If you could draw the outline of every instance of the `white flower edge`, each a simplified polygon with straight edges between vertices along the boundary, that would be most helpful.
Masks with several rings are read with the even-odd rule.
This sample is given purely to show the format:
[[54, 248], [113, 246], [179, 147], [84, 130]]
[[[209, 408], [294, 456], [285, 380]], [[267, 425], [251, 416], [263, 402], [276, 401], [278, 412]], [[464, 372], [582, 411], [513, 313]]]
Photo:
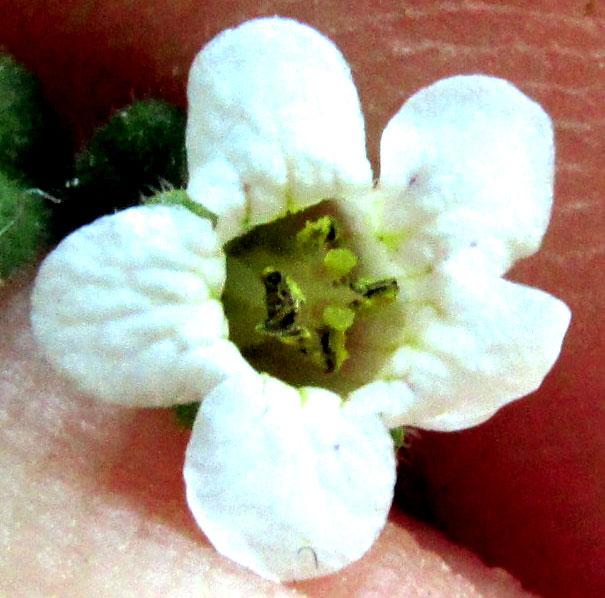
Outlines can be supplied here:
[[369, 190], [372, 182], [371, 168], [365, 154], [365, 130], [358, 97], [347, 62], [333, 43], [314, 29], [295, 21], [276, 17], [257, 19], [221, 33], [206, 45], [194, 60], [189, 76], [188, 91], [189, 107], [186, 136], [188, 167], [190, 178], [187, 190], [190, 196], [218, 216], [217, 233], [225, 242], [257, 225], [311, 205], [323, 198], [346, 197], [357, 189]]
[[34, 337], [52, 365], [77, 383], [82, 390], [108, 401], [134, 406], [160, 406], [195, 401], [224, 378], [250, 368], [234, 345], [228, 341], [228, 326], [220, 300], [225, 278], [225, 259], [210, 222], [180, 207], [153, 206], [133, 208], [101, 218], [69, 235], [44, 261], [39, 270], [32, 293], [31, 323]]
[[488, 419], [501, 407], [536, 390], [557, 360], [571, 317], [570, 309], [561, 301], [542, 291], [498, 278], [474, 274], [463, 263], [447, 262], [431, 274], [418, 281], [404, 308], [404, 324], [402, 334], [406, 339], [392, 354], [377, 376], [378, 380], [351, 393], [348, 400], [365, 403], [366, 409], [382, 412], [386, 423], [391, 427], [403, 425], [442, 431], [458, 430], [477, 425]]
[[381, 140], [380, 211], [380, 229], [396, 247], [392, 259], [416, 273], [459, 252], [473, 270], [501, 275], [516, 261], [537, 251], [549, 222], [552, 203], [554, 171], [554, 138], [551, 120], [542, 107], [505, 80], [482, 75], [462, 75], [441, 80], [415, 93], [388, 123]]
[[198, 523], [219, 552], [268, 579], [287, 581], [317, 577], [337, 571], [358, 559], [370, 548], [385, 524], [392, 500], [395, 475], [393, 444], [386, 427], [376, 415], [359, 414], [331, 392], [317, 388], [295, 389], [273, 378], [256, 373], [232, 378], [222, 383], [207, 395], [202, 403], [187, 451], [184, 472], [189, 506]]

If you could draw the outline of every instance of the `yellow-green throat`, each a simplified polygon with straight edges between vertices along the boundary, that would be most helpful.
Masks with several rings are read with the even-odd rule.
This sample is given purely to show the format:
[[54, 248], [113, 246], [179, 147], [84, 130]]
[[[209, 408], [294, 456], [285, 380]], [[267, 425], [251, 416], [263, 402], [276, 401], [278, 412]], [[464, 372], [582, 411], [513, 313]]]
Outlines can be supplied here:
[[230, 326], [230, 337], [251, 362], [269, 373], [278, 362], [287, 361], [296, 370], [302, 368], [316, 373], [331, 374], [338, 371], [349, 358], [348, 338], [357, 322], [396, 298], [400, 289], [395, 278], [373, 280], [358, 277], [358, 257], [346, 244], [342, 229], [336, 217], [329, 215], [318, 216], [306, 213], [286, 217], [278, 221], [258, 227], [227, 245], [227, 280], [223, 296], [223, 302]]

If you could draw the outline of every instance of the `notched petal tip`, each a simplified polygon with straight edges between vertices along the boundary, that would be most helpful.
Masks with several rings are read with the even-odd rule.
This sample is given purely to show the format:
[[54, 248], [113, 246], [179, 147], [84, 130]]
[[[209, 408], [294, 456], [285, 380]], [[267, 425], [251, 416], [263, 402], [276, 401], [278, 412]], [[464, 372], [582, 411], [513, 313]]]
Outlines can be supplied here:
[[264, 18], [247, 22], [236, 28], [224, 31], [203, 48], [192, 64], [188, 87], [189, 108], [186, 138], [190, 178], [188, 191], [192, 198], [205, 206], [218, 216], [217, 231], [225, 242], [254, 226], [314, 204], [328, 197], [338, 197], [353, 189], [370, 187], [372, 178], [370, 166], [365, 154], [365, 132], [359, 101], [348, 65], [334, 44], [313, 28], [290, 19]]
[[234, 377], [214, 389], [204, 400], [188, 446], [184, 473], [189, 505], [199, 525], [220, 553], [269, 579], [284, 581], [317, 577], [339, 570], [362, 556], [370, 547], [384, 525], [391, 504], [395, 475], [395, 467], [392, 440], [378, 417], [363, 415], [342, 405], [339, 396], [318, 388], [296, 390], [273, 378], [254, 374], [249, 376]]
[[[227, 343], [228, 328], [220, 300], [225, 277], [225, 259], [210, 222], [180, 207], [153, 206], [132, 208], [100, 219], [68, 236], [44, 261], [37, 276], [32, 295], [31, 323], [34, 335], [52, 366], [73, 380], [84, 390], [102, 399], [133, 406], [157, 406], [199, 400], [201, 391], [208, 389], [208, 380], [192, 378], [191, 371], [201, 374], [211, 368], [209, 379], [216, 382], [228, 375], [233, 363], [231, 358], [219, 369], [216, 362], [207, 367], [199, 356], [218, 343]], [[231, 355], [227, 349], [217, 349], [218, 353]]]

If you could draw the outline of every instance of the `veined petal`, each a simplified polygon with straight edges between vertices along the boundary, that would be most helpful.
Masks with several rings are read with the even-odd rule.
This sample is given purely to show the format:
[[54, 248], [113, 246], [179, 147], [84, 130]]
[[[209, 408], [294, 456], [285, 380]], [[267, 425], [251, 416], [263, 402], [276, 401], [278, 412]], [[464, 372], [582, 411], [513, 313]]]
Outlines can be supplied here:
[[353, 189], [371, 187], [372, 174], [365, 153], [364, 124], [358, 97], [348, 65], [334, 44], [314, 29], [295, 21], [276, 17], [253, 20], [221, 33], [198, 54], [191, 68], [188, 89], [189, 108], [186, 139], [190, 180], [188, 194], [219, 217], [217, 230], [222, 240], [228, 240], [254, 226], [329, 198], [346, 196]]
[[219, 552], [269, 579], [284, 581], [320, 576], [338, 570], [361, 557], [370, 547], [384, 525], [391, 504], [395, 475], [393, 444], [387, 429], [376, 414], [363, 415], [343, 404], [337, 395], [320, 388], [295, 389], [274, 378], [258, 374], [231, 378], [215, 388], [202, 403], [187, 451], [184, 473], [189, 505], [198, 523]]
[[549, 221], [552, 200], [554, 152], [552, 124], [543, 109], [508, 82], [487, 76], [473, 75], [445, 79], [419, 91], [407, 101], [386, 127], [381, 144], [381, 173], [380, 188], [383, 217], [379, 225], [381, 232], [388, 240], [398, 262], [418, 271], [432, 264], [450, 258], [455, 252], [462, 252], [458, 259], [490, 273], [502, 274], [517, 260], [536, 252]]
[[225, 376], [248, 367], [236, 348], [227, 340], [228, 328], [220, 300], [225, 278], [225, 259], [209, 221], [196, 216], [184, 208], [156, 206], [132, 208], [100, 219], [68, 236], [43, 262], [33, 289], [31, 321], [34, 334], [49, 361], [61, 372], [69, 376], [84, 390], [106, 400], [133, 406], [156, 406], [196, 400]]
[[[504, 405], [537, 389], [559, 355], [563, 338], [570, 322], [570, 311], [564, 303], [542, 291], [494, 277], [477, 276], [456, 264], [447, 264], [426, 278], [415, 299], [421, 325], [411, 329], [408, 341], [393, 354], [377, 377], [384, 381], [372, 383], [351, 394], [350, 399], [356, 402], [375, 403], [375, 410], [385, 413], [385, 423], [392, 427], [404, 424], [429, 429], [448, 431], [474, 426], [486, 420]], [[378, 390], [388, 398], [376, 401]]]

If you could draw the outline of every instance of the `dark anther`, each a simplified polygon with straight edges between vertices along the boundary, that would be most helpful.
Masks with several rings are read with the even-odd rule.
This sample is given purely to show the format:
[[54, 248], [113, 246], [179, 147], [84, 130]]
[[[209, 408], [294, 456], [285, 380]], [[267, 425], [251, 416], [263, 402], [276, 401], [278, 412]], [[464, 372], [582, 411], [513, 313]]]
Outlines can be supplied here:
[[279, 322], [279, 324], [282, 329], [291, 328], [294, 324], [296, 319], [296, 315], [297, 315], [295, 311], [290, 311], [283, 316]]
[[266, 288], [271, 287], [274, 291], [282, 280], [282, 276], [280, 272], [276, 270], [266, 273], [263, 280]]
[[290, 336], [295, 336], [301, 332], [295, 325], [299, 310], [299, 300], [294, 296], [286, 278], [278, 270], [268, 270], [263, 275], [262, 280], [265, 287], [267, 314], [268, 318], [263, 324], [262, 328], [266, 332], [284, 334]]
[[390, 294], [394, 296], [397, 294], [399, 289], [397, 281], [394, 277], [388, 279], [384, 279], [372, 282], [355, 282], [351, 283], [350, 288], [355, 292], [361, 295], [365, 298], [369, 299], [373, 297]]
[[337, 233], [336, 228], [334, 221], [330, 220], [329, 228], [326, 235], [326, 241], [331, 242], [335, 241], [337, 237]]
[[330, 329], [320, 331], [320, 342], [324, 360], [325, 368], [325, 373], [331, 373], [335, 371], [336, 367], [336, 356], [334, 351], [331, 345], [330, 339], [331, 333]]

